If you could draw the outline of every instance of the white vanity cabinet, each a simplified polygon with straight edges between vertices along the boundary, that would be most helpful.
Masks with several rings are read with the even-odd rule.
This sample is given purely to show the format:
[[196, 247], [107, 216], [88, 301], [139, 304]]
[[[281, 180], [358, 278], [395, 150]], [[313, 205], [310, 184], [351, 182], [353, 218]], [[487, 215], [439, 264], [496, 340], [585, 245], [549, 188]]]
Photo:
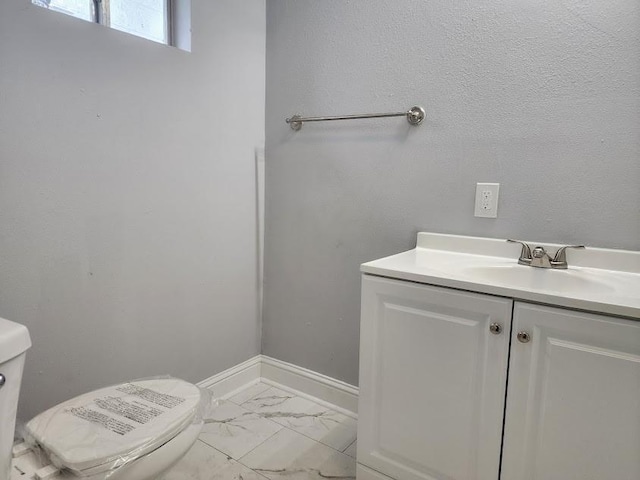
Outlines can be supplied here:
[[[499, 470], [512, 304], [509, 299], [365, 275], [362, 284], [362, 304], [358, 438], [358, 460], [360, 464], [399, 480], [473, 479], [497, 480]], [[358, 476], [365, 476], [361, 467]]]
[[520, 302], [506, 298], [373, 276], [364, 274], [362, 288], [361, 352], [358, 445], [359, 480], [376, 477], [376, 471], [398, 480], [640, 480], [640, 322], [618, 318]]
[[601, 315], [515, 302], [504, 437], [502, 480], [640, 480], [640, 322]]

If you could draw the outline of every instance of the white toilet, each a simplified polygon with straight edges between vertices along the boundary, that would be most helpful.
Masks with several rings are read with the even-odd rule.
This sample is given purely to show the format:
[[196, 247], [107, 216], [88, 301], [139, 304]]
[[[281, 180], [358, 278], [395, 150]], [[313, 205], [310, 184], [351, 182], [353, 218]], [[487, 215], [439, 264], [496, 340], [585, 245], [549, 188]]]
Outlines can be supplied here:
[[131, 382], [94, 391], [64, 402], [36, 416], [25, 427], [25, 442], [14, 445], [14, 432], [19, 390], [26, 351], [31, 345], [29, 334], [25, 327], [0, 318], [0, 396], [0, 480], [68, 480], [81, 478], [88, 480], [147, 480], [158, 479], [188, 451], [196, 440], [202, 428], [202, 407], [210, 401], [197, 386], [174, 378], [156, 378]]

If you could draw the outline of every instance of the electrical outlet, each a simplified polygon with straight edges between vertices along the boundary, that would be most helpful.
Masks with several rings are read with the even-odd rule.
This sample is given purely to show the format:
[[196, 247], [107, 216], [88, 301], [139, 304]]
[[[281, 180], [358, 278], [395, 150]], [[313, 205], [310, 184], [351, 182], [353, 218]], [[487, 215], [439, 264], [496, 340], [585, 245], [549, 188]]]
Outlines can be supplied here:
[[500, 183], [477, 183], [476, 187], [475, 208], [475, 217], [492, 218], [497, 218], [498, 200]]

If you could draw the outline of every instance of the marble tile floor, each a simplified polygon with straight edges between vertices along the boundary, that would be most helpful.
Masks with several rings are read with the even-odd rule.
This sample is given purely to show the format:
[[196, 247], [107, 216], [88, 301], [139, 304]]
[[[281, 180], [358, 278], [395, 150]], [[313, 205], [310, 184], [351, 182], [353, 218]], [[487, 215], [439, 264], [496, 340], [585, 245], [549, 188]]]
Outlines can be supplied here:
[[356, 429], [356, 420], [320, 404], [258, 381], [226, 400], [221, 400], [213, 408], [198, 440], [187, 454], [164, 476], [162, 480], [210, 480], [348, 480], [355, 479]]

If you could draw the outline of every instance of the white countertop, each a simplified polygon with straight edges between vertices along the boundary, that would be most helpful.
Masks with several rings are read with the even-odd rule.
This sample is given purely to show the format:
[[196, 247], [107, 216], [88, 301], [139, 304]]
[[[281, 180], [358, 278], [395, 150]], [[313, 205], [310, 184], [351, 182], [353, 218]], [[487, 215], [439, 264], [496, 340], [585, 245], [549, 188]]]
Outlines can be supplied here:
[[[542, 269], [517, 264], [521, 246], [498, 239], [439, 234], [420, 232], [416, 249], [363, 264], [360, 269], [363, 273], [519, 299], [571, 308], [640, 319], [640, 252], [587, 247], [585, 250], [567, 250], [567, 260], [570, 267], [566, 270]], [[527, 242], [533, 247], [540, 245], [552, 254], [561, 245]]]

